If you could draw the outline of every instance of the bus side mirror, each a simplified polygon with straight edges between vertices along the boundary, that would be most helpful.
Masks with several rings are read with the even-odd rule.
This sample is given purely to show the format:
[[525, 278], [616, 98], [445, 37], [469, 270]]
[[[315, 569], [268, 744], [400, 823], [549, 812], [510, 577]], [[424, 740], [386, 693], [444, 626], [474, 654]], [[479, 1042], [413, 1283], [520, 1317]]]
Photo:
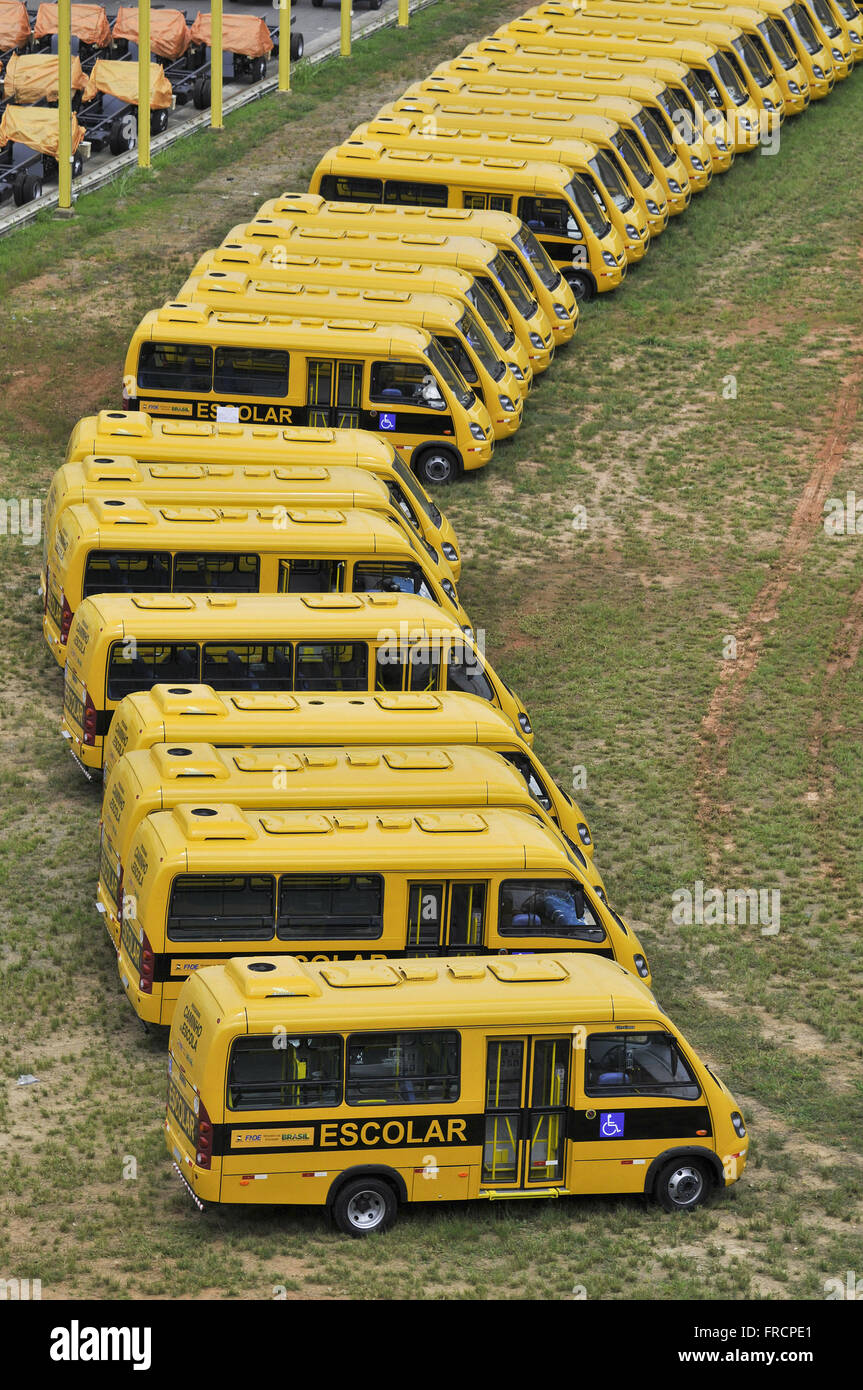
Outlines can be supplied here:
[[585, 913], [585, 896], [583, 888], [580, 884], [576, 884], [574, 891], [574, 900], [576, 915], [578, 920], [583, 920]]

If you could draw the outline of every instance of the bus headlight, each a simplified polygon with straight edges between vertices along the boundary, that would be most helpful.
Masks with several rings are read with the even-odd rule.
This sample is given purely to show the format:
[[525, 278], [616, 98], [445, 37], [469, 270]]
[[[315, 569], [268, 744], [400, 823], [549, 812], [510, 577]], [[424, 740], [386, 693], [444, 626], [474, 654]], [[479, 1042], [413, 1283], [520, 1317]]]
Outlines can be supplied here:
[[739, 1111], [734, 1111], [731, 1115], [731, 1121], [736, 1133], [740, 1137], [744, 1137], [747, 1133], [743, 1117]]
[[625, 224], [625, 228], [627, 235], [637, 240], [640, 240], [640, 234], [638, 228], [631, 224]]
[[725, 153], [728, 149], [728, 144], [721, 137], [717, 136], [715, 142], [718, 150]]
[[765, 109], [771, 111], [775, 109], [773, 103], [770, 99], [765, 97], [763, 100], [763, 105]]
[[529, 340], [532, 346], [538, 349], [542, 349], [544, 345], [543, 341], [539, 334], [530, 331], [529, 336]]
[[524, 381], [524, 374], [520, 366], [514, 362], [509, 362], [508, 365], [514, 377], [519, 381]]
[[442, 587], [448, 596], [453, 602], [457, 602], [457, 596], [455, 588], [451, 581], [445, 578], [441, 580]]
[[813, 75], [819, 79], [824, 79], [824, 73], [822, 69], [817, 65], [813, 65]]
[[484, 429], [477, 424], [472, 422], [470, 425], [470, 433], [475, 440], [481, 441], [485, 441], [486, 437], [486, 433]]
[[577, 823], [577, 829], [581, 840], [584, 845], [591, 845], [593, 842], [587, 824], [583, 822]]
[[508, 395], [502, 394], [499, 397], [499, 401], [502, 407], [505, 411], [514, 412], [516, 408], [514, 404]]
[[616, 267], [617, 262], [613, 254], [607, 251], [603, 251], [602, 254], [603, 260], [605, 264], [611, 267]]
[[669, 189], [675, 194], [681, 194], [681, 189], [680, 184], [675, 179], [669, 178], [668, 183]]
[[637, 971], [640, 977], [645, 978], [650, 974], [646, 961], [643, 955], [639, 954], [635, 954], [633, 960]]
[[653, 215], [660, 215], [660, 210], [655, 201], [647, 198], [646, 203], [647, 210]]
[[703, 171], [704, 167], [703, 163], [698, 157], [693, 155], [691, 158], [691, 161], [694, 168], [699, 171]]
[[555, 303], [554, 308], [554, 312], [558, 318], [565, 322], [569, 322], [571, 316], [568, 310], [563, 305]]
[[522, 731], [526, 734], [532, 734], [532, 727], [529, 718], [525, 712], [519, 712], [518, 719]]
[[836, 61], [840, 62], [843, 61], [843, 55], [841, 51], [837, 48], [833, 47], [831, 50], [832, 55]]
[[800, 90], [799, 85], [789, 79], [788, 87], [790, 92], [794, 95], [800, 95]]
[[442, 547], [443, 554], [448, 561], [453, 562], [457, 562], [459, 557], [457, 552], [454, 546], [447, 542], [443, 542]]

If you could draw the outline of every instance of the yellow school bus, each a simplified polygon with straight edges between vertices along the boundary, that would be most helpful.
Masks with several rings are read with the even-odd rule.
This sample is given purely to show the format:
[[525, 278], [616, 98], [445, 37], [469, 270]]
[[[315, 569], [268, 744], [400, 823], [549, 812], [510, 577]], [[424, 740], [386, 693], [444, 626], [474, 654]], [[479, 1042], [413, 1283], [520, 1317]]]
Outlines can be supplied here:
[[[756, 8], [743, 5], [724, 5], [718, 0], [662, 0], [661, 4], [645, 4], [645, 12], [654, 17], [681, 14], [691, 19], [736, 26], [741, 32], [732, 42], [735, 55], [755, 73], [766, 68], [771, 72], [781, 91], [787, 114], [798, 114], [808, 106], [810, 98], [809, 83], [805, 68], [799, 61], [792, 46], [769, 16]], [[637, 4], [629, 3], [623, 8], [637, 18], [641, 5], [640, 0]], [[596, 13], [607, 7], [602, 4]]]
[[[512, 111], [515, 115], [559, 120], [610, 120], [620, 127], [622, 138], [616, 148], [644, 190], [653, 232], [663, 230], [668, 218], [684, 211], [686, 204], [681, 189], [689, 189], [685, 169], [668, 137], [639, 102], [609, 90], [587, 91], [569, 87], [562, 91], [530, 70], [514, 73], [508, 64], [506, 74], [482, 68], [478, 71], [434, 75], [406, 89], [405, 100], [470, 101], [490, 111]], [[647, 192], [653, 182], [659, 191], [659, 196]], [[545, 85], [531, 86], [532, 78]]]
[[[250, 239], [274, 248], [282, 244], [293, 250], [338, 255], [356, 254], [431, 266], [451, 266], [470, 274], [481, 294], [471, 300], [487, 326], [494, 332], [493, 322], [482, 312], [484, 299], [489, 299], [524, 353], [524, 364], [535, 373], [548, 369], [556, 346], [551, 326], [538, 301], [496, 245], [471, 233], [436, 230], [416, 223], [403, 213], [428, 210], [387, 207], [353, 201], [327, 202], [317, 195], [288, 195], [265, 202], [245, 229], [232, 229], [230, 240]], [[348, 186], [361, 190], [364, 185], [355, 180]]]
[[469, 306], [418, 286], [412, 291], [380, 284], [373, 287], [318, 283], [290, 279], [283, 271], [281, 279], [259, 280], [242, 272], [215, 269], [207, 274], [191, 277], [182, 285], [179, 297], [185, 301], [205, 303], [213, 309], [257, 313], [299, 315], [311, 312], [332, 322], [372, 315], [378, 323], [408, 324], [427, 331], [437, 346], [443, 351], [486, 408], [497, 441], [512, 436], [522, 423], [523, 399], [517, 383]]
[[[585, 869], [594, 855], [594, 840], [582, 810], [568, 793], [562, 789], [500, 708], [459, 691], [350, 693], [328, 692], [325, 699], [319, 694], [274, 692], [218, 691], [200, 684], [176, 685], [156, 684], [149, 690], [125, 696], [117, 706], [106, 741], [104, 767], [106, 790], [116, 764], [123, 756], [161, 744], [203, 743], [221, 748], [251, 747], [259, 750], [283, 745], [337, 748], [346, 745], [409, 747], [426, 744], [483, 746], [503, 756], [521, 775], [533, 799], [556, 825]], [[601, 879], [590, 879], [602, 891]]]
[[619, 43], [626, 52], [626, 40], [662, 36], [663, 25], [683, 39], [691, 38], [714, 46], [757, 107], [781, 119], [784, 114], [784, 100], [769, 64], [765, 64], [743, 31], [723, 18], [721, 24], [704, 15], [690, 14], [664, 8], [660, 0], [635, 0], [588, 0], [586, 7], [575, 16], [570, 12], [564, 17], [558, 12], [515, 21], [500, 32], [505, 38], [527, 43], [549, 44], [565, 51], [571, 45], [578, 48], [586, 38], [605, 43], [615, 53]]
[[[492, 55], [456, 58], [436, 69], [434, 75], [443, 79], [468, 77], [504, 87], [526, 88], [552, 94], [584, 93], [628, 97], [638, 103], [640, 109], [639, 126], [660, 160], [669, 159], [666, 150], [670, 147], [679, 163], [682, 177], [669, 164], [667, 183], [670, 213], [682, 212], [689, 204], [695, 184], [691, 176], [692, 161], [684, 157], [684, 146], [677, 133], [673, 112], [677, 109], [665, 83], [636, 68], [634, 62], [627, 71], [622, 65], [584, 55], [579, 67], [573, 60], [563, 68], [547, 62], [547, 50], [520, 52], [518, 59]], [[703, 163], [697, 150], [696, 157]]]
[[573, 42], [568, 50], [548, 44], [520, 45], [505, 39], [486, 40], [469, 46], [465, 55], [492, 57], [528, 64], [540, 71], [581, 74], [585, 68], [625, 73], [628, 65], [639, 79], [651, 79], [656, 85], [653, 95], [665, 114], [669, 136], [673, 139], [685, 165], [693, 190], [698, 193], [707, 187], [713, 174], [713, 160], [710, 147], [711, 135], [686, 87], [687, 66], [655, 56], [645, 49], [627, 50], [626, 41], [614, 42], [605, 34], [593, 39], [586, 35]]
[[114, 709], [123, 697], [159, 683], [180, 687], [201, 682], [222, 690], [255, 692], [294, 691], [384, 692], [458, 690], [498, 706], [529, 742], [534, 735], [524, 705], [499, 678], [455, 617], [425, 598], [397, 594], [307, 594], [301, 595], [144, 593], [99, 595], [82, 601], [72, 622], [67, 646], [61, 731], [74, 758], [85, 772], [99, 769]]
[[380, 139], [366, 143], [348, 141], [330, 150], [321, 158], [310, 182], [310, 191], [331, 200], [395, 202], [408, 191], [413, 199], [456, 208], [479, 206], [515, 213], [532, 231], [579, 301], [618, 288], [625, 276], [627, 263], [622, 240], [590, 193], [565, 166], [551, 162], [452, 154], [385, 146]]
[[476, 93], [465, 83], [458, 95], [449, 96], [417, 90], [420, 84], [414, 84], [414, 92], [382, 108], [380, 115], [411, 116], [423, 126], [433, 123], [439, 130], [478, 127], [489, 132], [567, 139], [571, 137], [588, 141], [598, 150], [593, 160], [620, 213], [626, 218], [635, 204], [650, 235], [658, 235], [668, 223], [667, 205], [662, 189], [632, 139], [616, 121], [598, 113], [578, 117], [559, 110], [537, 110], [529, 102], [487, 92]]
[[[471, 623], [460, 601], [447, 562], [434, 558], [411, 534], [391, 504], [385, 487], [379, 483], [378, 511], [323, 506], [297, 507], [284, 503], [268, 508], [197, 506], [148, 506], [136, 499], [114, 498], [67, 507], [60, 514], [49, 559], [47, 600], [43, 620], [44, 637], [58, 664], [64, 665], [73, 616], [83, 599], [105, 593], [316, 594], [396, 591], [419, 594], [453, 614], [467, 632]], [[367, 484], [377, 481], [361, 473]]]
[[[557, 824], [535, 799], [528, 781], [506, 755], [480, 745], [414, 745], [280, 746], [265, 748], [224, 748], [190, 741], [155, 745], [130, 752], [119, 759], [105, 778], [101, 824], [99, 881], [96, 904], [115, 947], [119, 947], [125, 880], [133, 836], [141, 821], [152, 812], [198, 803], [202, 795], [232, 804], [243, 810], [402, 808], [515, 807], [530, 812], [551, 827]], [[576, 851], [587, 884], [604, 898], [605, 888], [592, 862]], [[394, 723], [391, 711], [386, 725]]]
[[[456, 581], [462, 568], [458, 543], [453, 527], [389, 441], [367, 431], [155, 419], [143, 412], [104, 411], [80, 420], [71, 432], [64, 463], [53, 479], [45, 512], [71, 502], [83, 502], [119, 485], [140, 499], [193, 503], [198, 495], [193, 487], [206, 488], [208, 497], [221, 497], [227, 503], [242, 502], [253, 488], [255, 500], [267, 505], [282, 501], [280, 491], [320, 482], [326, 491], [331, 467], [362, 468], [383, 480], [395, 505], [432, 546], [450, 563]], [[80, 465], [80, 471], [66, 472], [70, 465]], [[296, 470], [306, 470], [305, 480]]]
[[672, 1023], [644, 984], [598, 956], [555, 952], [546, 955], [313, 964], [286, 956], [237, 959], [201, 971], [186, 983], [171, 1027], [165, 1142], [177, 1172], [198, 1205], [210, 1202], [327, 1207], [341, 1232], [358, 1237], [386, 1229], [406, 1203], [623, 1194], [651, 1196], [668, 1212], [687, 1211], [743, 1176], [749, 1143], [744, 1119], [733, 1096]]
[[[572, 339], [578, 321], [578, 308], [570, 289], [526, 224], [519, 218], [492, 206], [489, 198], [474, 197], [471, 207], [445, 207], [406, 203], [345, 205], [340, 202], [328, 203], [318, 195], [288, 193], [274, 201], [284, 215], [289, 212], [301, 224], [305, 221], [320, 225], [322, 216], [328, 226], [331, 219], [349, 210], [363, 213], [359, 220], [354, 216], [353, 225], [362, 226], [373, 220], [380, 230], [394, 230], [397, 225], [433, 233], [475, 238], [491, 243], [503, 256], [549, 320], [556, 346]], [[495, 283], [503, 285], [499, 270], [494, 267]], [[262, 212], [272, 205], [265, 202]]]
[[388, 438], [413, 467], [423, 483], [452, 481], [461, 471], [483, 466], [493, 456], [494, 436], [486, 409], [425, 330], [364, 319], [328, 322], [308, 314], [300, 320], [261, 315], [212, 311], [206, 306], [175, 301], [145, 315], [132, 335], [124, 370], [124, 408], [138, 408], [154, 416], [247, 423], [364, 429]]
[[650, 969], [638, 937], [587, 884], [580, 866], [557, 833], [532, 810], [483, 806], [467, 809], [380, 806], [331, 810], [243, 809], [228, 802], [199, 801], [152, 813], [137, 824], [122, 871], [122, 918], [117, 965], [121, 983], [137, 1015], [147, 1023], [170, 1024], [184, 980], [206, 965], [264, 950], [329, 960], [468, 953], [511, 953], [569, 949], [602, 954], [649, 983]]
[[[350, 139], [365, 141], [382, 140], [388, 148], [427, 149], [459, 157], [477, 155], [558, 163], [570, 170], [572, 179], [585, 186], [598, 206], [618, 233], [630, 263], [641, 260], [648, 250], [650, 239], [646, 218], [626, 191], [625, 182], [611, 161], [602, 159], [600, 150], [589, 140], [560, 132], [554, 137], [517, 127], [515, 131], [502, 130], [491, 121], [482, 122], [468, 115], [451, 125], [439, 123], [434, 115], [419, 118], [408, 112], [381, 111], [376, 118], [356, 128]], [[627, 204], [625, 213], [620, 202]]]
[[470, 337], [475, 336], [477, 324], [486, 350], [498, 359], [504, 373], [496, 378], [500, 389], [525, 400], [532, 384], [532, 371], [527, 364], [527, 374], [509, 360], [498, 331], [507, 329], [506, 322], [483, 293], [484, 307], [496, 322], [490, 328], [486, 312], [475, 307], [477, 288], [474, 277], [451, 266], [427, 266], [417, 262], [390, 261], [356, 255], [310, 254], [279, 247], [277, 253], [268, 251], [263, 245], [230, 241], [205, 253], [194, 266], [193, 275], [209, 278], [244, 276], [256, 284], [283, 283], [335, 287], [348, 286], [365, 290], [384, 290], [442, 296], [461, 305], [464, 311], [463, 330]]
[[751, 4], [771, 25], [771, 43], [776, 47], [773, 36], [778, 33], [796, 56], [807, 75], [812, 100], [821, 100], [832, 91], [836, 81], [836, 74], [829, 44], [825, 45], [821, 37], [817, 34], [805, 9], [798, 0], [751, 0]]

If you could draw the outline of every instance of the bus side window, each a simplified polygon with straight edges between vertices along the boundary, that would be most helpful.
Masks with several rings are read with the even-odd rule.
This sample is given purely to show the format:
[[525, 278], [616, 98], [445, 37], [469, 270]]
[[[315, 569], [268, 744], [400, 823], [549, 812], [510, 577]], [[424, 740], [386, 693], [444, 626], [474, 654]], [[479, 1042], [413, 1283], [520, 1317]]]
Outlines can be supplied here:
[[434, 601], [434, 597], [418, 564], [406, 561], [368, 561], [355, 563], [353, 574], [353, 592], [396, 592], [417, 595]]
[[476, 695], [494, 704], [494, 692], [477, 655], [471, 651], [467, 651], [462, 656], [456, 657], [451, 653], [454, 659], [448, 661], [446, 672], [446, 689]]
[[279, 1045], [275, 1047], [273, 1035], [239, 1037], [233, 1043], [228, 1071], [227, 1103], [230, 1110], [329, 1107], [340, 1105], [342, 1097], [343, 1040], [340, 1035], [319, 1035], [312, 1037], [288, 1037], [283, 1033], [278, 1035]]
[[259, 592], [260, 557], [255, 554], [217, 554], [199, 553], [179, 553], [175, 556], [174, 589], [180, 592]]
[[368, 648], [365, 642], [335, 642], [331, 643], [298, 643], [296, 650], [296, 666], [295, 689], [299, 691], [324, 691], [328, 690], [363, 691], [368, 690]]
[[349, 1105], [405, 1104], [424, 1104], [456, 1101], [460, 1093], [460, 1034], [453, 1030], [431, 1030], [422, 1032], [399, 1032], [355, 1034], [349, 1037], [347, 1047], [347, 1069], [345, 1099]]
[[568, 880], [507, 880], [501, 884], [499, 898], [498, 931], [501, 936], [559, 936], [596, 943], [605, 941], [605, 932], [594, 913], [580, 885]]
[[619, 1095], [628, 1094], [649, 1095], [691, 1100], [699, 1098], [700, 1087], [684, 1059], [675, 1039], [665, 1032], [657, 1031], [623, 1036], [594, 1034], [589, 1037], [586, 1052], [585, 1093], [589, 1095]]
[[448, 939], [449, 948], [463, 948], [483, 945], [484, 935], [487, 889], [486, 882], [454, 882], [451, 886]]
[[171, 588], [171, 552], [141, 552], [100, 550], [91, 552], [87, 558], [82, 594], [83, 598], [100, 593], [166, 591]]
[[322, 178], [320, 189], [322, 197], [326, 200], [380, 203], [383, 201], [383, 180], [357, 176], [335, 175], [326, 175]]
[[150, 342], [141, 344], [138, 363], [137, 385], [144, 390], [170, 390], [206, 393], [212, 391], [213, 365], [213, 349], [201, 346]]
[[210, 643], [204, 645], [202, 663], [203, 681], [217, 689], [257, 690], [283, 690], [291, 688], [291, 647], [287, 644], [237, 643]]
[[127, 647], [127, 642], [113, 643], [109, 657], [107, 676], [107, 698], [116, 702], [129, 694], [149, 689], [158, 682], [195, 682], [199, 680], [199, 652], [197, 644], [184, 645], [173, 643], [135, 643]]
[[285, 559], [279, 561], [279, 593], [320, 593], [343, 592], [346, 565], [344, 561], [324, 559]]

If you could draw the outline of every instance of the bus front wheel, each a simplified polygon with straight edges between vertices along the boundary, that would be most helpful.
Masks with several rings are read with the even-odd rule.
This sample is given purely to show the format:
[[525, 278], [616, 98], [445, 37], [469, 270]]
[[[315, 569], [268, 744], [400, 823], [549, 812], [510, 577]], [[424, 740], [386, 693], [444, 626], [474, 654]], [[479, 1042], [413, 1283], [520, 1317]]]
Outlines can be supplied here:
[[418, 477], [425, 486], [450, 484], [458, 475], [461, 468], [457, 459], [448, 449], [435, 447], [427, 450], [420, 455], [415, 464], [415, 470]]
[[664, 1167], [658, 1176], [654, 1192], [656, 1199], [666, 1211], [673, 1212], [694, 1210], [706, 1200], [710, 1189], [710, 1177], [703, 1163], [687, 1156], [672, 1161]]
[[397, 1200], [392, 1188], [384, 1179], [373, 1177], [363, 1177], [347, 1183], [338, 1192], [332, 1207], [333, 1217], [338, 1228], [345, 1234], [359, 1239], [374, 1232], [382, 1232], [392, 1225], [397, 1215]]
[[589, 275], [575, 272], [571, 272], [565, 276], [573, 292], [575, 299], [579, 304], [584, 303], [593, 298], [594, 292], [593, 283]]

